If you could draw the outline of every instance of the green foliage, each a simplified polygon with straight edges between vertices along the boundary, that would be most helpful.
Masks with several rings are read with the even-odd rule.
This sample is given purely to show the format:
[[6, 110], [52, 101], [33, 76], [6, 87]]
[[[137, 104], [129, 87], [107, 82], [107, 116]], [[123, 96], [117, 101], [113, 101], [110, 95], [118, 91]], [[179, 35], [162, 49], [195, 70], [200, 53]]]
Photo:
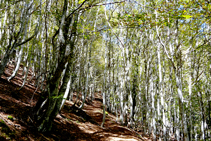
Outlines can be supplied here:
[[[61, 21], [64, 9], [64, 1], [53, 2], [49, 6], [46, 0], [41, 7], [38, 1], [34, 1], [33, 9], [29, 21], [26, 37], [24, 37], [24, 32], [19, 32], [21, 25], [26, 25], [26, 21], [21, 18], [21, 9], [24, 9], [22, 2], [15, 3], [11, 1], [0, 4], [2, 16], [0, 20], [2, 26], [0, 44], [0, 54], [5, 53], [11, 39], [14, 44], [16, 38], [21, 41], [25, 38], [30, 37], [35, 28], [38, 16], [41, 16], [39, 32], [35, 38], [24, 46], [24, 53], [28, 52], [32, 59], [31, 63], [39, 75], [43, 73], [47, 75], [55, 71], [57, 63], [60, 64], [63, 56], [62, 52], [69, 50], [74, 52], [72, 64], [73, 69], [72, 76], [77, 84], [80, 91], [85, 90], [85, 85], [88, 81], [89, 87], [94, 84], [99, 88], [106, 86], [106, 91], [110, 88], [108, 100], [112, 101], [118, 109], [123, 105], [131, 106], [129, 95], [137, 95], [140, 99], [136, 98], [136, 106], [141, 109], [135, 114], [140, 115], [140, 113], [149, 115], [149, 119], [144, 119], [147, 123], [145, 126], [152, 120], [152, 116], [161, 116], [153, 111], [157, 108], [158, 111], [164, 109], [167, 121], [172, 123], [172, 113], [181, 110], [178, 93], [179, 84], [181, 84], [182, 96], [186, 102], [182, 103], [186, 116], [194, 116], [193, 125], [199, 127], [201, 119], [201, 102], [206, 107], [208, 103], [208, 96], [210, 80], [210, 55], [211, 51], [210, 46], [210, 34], [208, 30], [211, 22], [210, 18], [211, 4], [207, 1], [200, 1], [180, 0], [176, 2], [170, 2], [158, 0], [152, 1], [141, 1], [133, 2], [127, 1], [123, 3], [113, 4], [98, 6], [107, 1], [86, 1], [85, 5], [76, 9], [85, 0], [68, 1], [67, 14], [64, 20], [67, 20], [70, 13], [74, 11], [72, 18], [78, 14], [77, 22], [72, 21], [68, 27], [67, 41], [61, 42], [62, 33], [58, 32], [61, 25]], [[71, 30], [73, 23], [77, 23], [77, 28], [76, 32]], [[63, 95], [55, 96], [48, 97], [51, 99], [60, 99]], [[164, 124], [160, 117], [156, 117], [157, 123]], [[178, 75], [181, 82], [177, 83], [175, 75]], [[74, 41], [74, 50], [68, 49]], [[164, 107], [160, 108], [161, 100], [162, 95]], [[4, 26], [4, 15], [8, 16]], [[122, 98], [116, 93], [124, 93]], [[189, 76], [192, 76], [192, 82], [189, 82]], [[160, 55], [160, 62], [158, 62], [158, 54]], [[13, 117], [8, 116], [8, 119], [13, 120]], [[143, 121], [143, 117], [136, 117]], [[45, 72], [42, 68], [47, 66]], [[178, 116], [180, 122], [182, 117]], [[158, 51], [158, 46], [160, 46], [159, 54]], [[129, 115], [132, 110], [128, 110]], [[155, 128], [164, 128], [161, 126]], [[168, 100], [171, 100], [169, 105]], [[159, 71], [159, 64], [161, 68]], [[174, 123], [175, 126], [179, 126]]]
[[2, 136], [2, 139], [5, 138], [3, 139], [12, 140], [10, 139], [15, 138], [15, 131], [12, 131], [2, 119], [0, 119], [0, 134], [1, 132], [0, 136], [0, 140]]
[[11, 120], [14, 120], [13, 117], [14, 116], [8, 115], [7, 118]]
[[0, 126], [5, 125], [5, 123], [1, 118], [0, 121]]
[[54, 99], [61, 99], [59, 98], [67, 99], [62, 97], [64, 96], [62, 95], [58, 95], [60, 96], [53, 96], [49, 98]]

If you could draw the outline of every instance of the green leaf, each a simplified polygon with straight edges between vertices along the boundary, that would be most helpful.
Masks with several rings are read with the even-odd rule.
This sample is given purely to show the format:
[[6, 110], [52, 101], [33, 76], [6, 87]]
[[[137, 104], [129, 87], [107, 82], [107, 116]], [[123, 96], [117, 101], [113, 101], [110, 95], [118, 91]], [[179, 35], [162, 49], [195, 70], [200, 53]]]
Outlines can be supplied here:
[[9, 115], [7, 118], [11, 120], [13, 120], [13, 116]]
[[189, 19], [194, 16], [188, 15], [181, 15], [181, 17], [184, 17], [185, 19]]
[[84, 0], [79, 0], [78, 3], [80, 4], [84, 2]]
[[60, 28], [58, 26], [54, 26], [54, 29], [57, 30]]

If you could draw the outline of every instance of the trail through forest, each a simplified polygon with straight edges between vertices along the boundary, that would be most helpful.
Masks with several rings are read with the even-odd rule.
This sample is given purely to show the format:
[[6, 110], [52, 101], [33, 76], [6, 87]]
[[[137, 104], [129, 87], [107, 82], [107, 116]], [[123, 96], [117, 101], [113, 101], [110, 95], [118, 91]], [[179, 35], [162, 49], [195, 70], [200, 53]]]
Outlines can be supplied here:
[[[211, 141], [211, 31], [211, 2], [206, 0], [194, 1], [181, 0], [177, 1], [109, 0], [18, 0], [14, 1], [0, 0], [0, 112], [0, 140], [88, 140], [140, 140], [167, 141], [171, 140], [184, 141]], [[105, 125], [102, 129], [100, 124]]]
[[[35, 81], [34, 79], [28, 83], [19, 91], [22, 84], [22, 80], [21, 67], [19, 72], [11, 82], [7, 82], [7, 77], [11, 75], [14, 66], [9, 65], [5, 72], [4, 76], [0, 80], [0, 140], [18, 140], [41, 141], [51, 141], [55, 140], [74, 141], [82, 141], [80, 140], [89, 141], [127, 141], [152, 140], [148, 137], [142, 135], [142, 132], [137, 132], [129, 128], [122, 126], [115, 121], [115, 117], [113, 114], [106, 112], [106, 118], [105, 123], [103, 128], [100, 126], [102, 121], [103, 116], [102, 101], [102, 97], [100, 93], [95, 93], [95, 100], [92, 102], [86, 101], [85, 105], [83, 110], [78, 109], [77, 106], [73, 106], [73, 102], [67, 100], [64, 107], [54, 120], [52, 131], [49, 133], [43, 134], [38, 132], [30, 116], [32, 109], [35, 105], [39, 97], [40, 93], [39, 88], [37, 91], [34, 85]], [[28, 74], [28, 79], [30, 79], [32, 75]], [[74, 101], [76, 97], [74, 94], [73, 101]]]

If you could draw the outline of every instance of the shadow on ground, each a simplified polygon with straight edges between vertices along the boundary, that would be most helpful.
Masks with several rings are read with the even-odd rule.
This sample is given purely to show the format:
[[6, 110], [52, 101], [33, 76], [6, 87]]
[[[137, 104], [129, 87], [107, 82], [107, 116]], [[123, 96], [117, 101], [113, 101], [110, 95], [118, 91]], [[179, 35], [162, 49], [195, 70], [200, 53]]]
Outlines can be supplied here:
[[[78, 109], [77, 106], [73, 106], [73, 102], [71, 101], [66, 101], [65, 105], [61, 112], [57, 116], [54, 121], [52, 131], [49, 133], [43, 134], [38, 132], [32, 121], [30, 117], [32, 109], [35, 105], [40, 95], [40, 91], [34, 86], [35, 80], [33, 79], [30, 83], [26, 83], [26, 84], [20, 91], [19, 88], [21, 87], [23, 80], [22, 72], [20, 70], [16, 77], [9, 82], [7, 81], [7, 77], [11, 75], [14, 66], [10, 65], [5, 71], [5, 75], [0, 79], [0, 141], [8, 140], [17, 141], [21, 140], [34, 141], [83, 141], [108, 141], [112, 140], [125, 141], [151, 140], [143, 137], [136, 132], [126, 127], [121, 126], [115, 122], [115, 116], [110, 113], [106, 114], [106, 120], [105, 125], [103, 128], [100, 126], [102, 121], [102, 98], [100, 94], [96, 92], [96, 99], [92, 102], [87, 102], [85, 105], [83, 110]], [[73, 100], [75, 100], [76, 96], [74, 93]], [[29, 75], [27, 79], [30, 80], [31, 75]]]

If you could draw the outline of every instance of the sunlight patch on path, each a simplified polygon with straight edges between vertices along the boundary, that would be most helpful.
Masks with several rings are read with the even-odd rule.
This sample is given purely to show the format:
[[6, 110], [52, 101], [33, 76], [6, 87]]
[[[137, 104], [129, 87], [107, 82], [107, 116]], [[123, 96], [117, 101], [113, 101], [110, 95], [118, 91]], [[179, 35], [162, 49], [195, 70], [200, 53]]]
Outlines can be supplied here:
[[83, 131], [85, 133], [93, 134], [94, 133], [98, 131], [101, 131], [101, 129], [97, 126], [90, 123], [86, 123], [88, 122], [84, 123], [80, 123], [78, 127], [79, 127], [79, 129]]
[[108, 137], [107, 139], [110, 141], [139, 141], [136, 139], [129, 139], [118, 137]]

